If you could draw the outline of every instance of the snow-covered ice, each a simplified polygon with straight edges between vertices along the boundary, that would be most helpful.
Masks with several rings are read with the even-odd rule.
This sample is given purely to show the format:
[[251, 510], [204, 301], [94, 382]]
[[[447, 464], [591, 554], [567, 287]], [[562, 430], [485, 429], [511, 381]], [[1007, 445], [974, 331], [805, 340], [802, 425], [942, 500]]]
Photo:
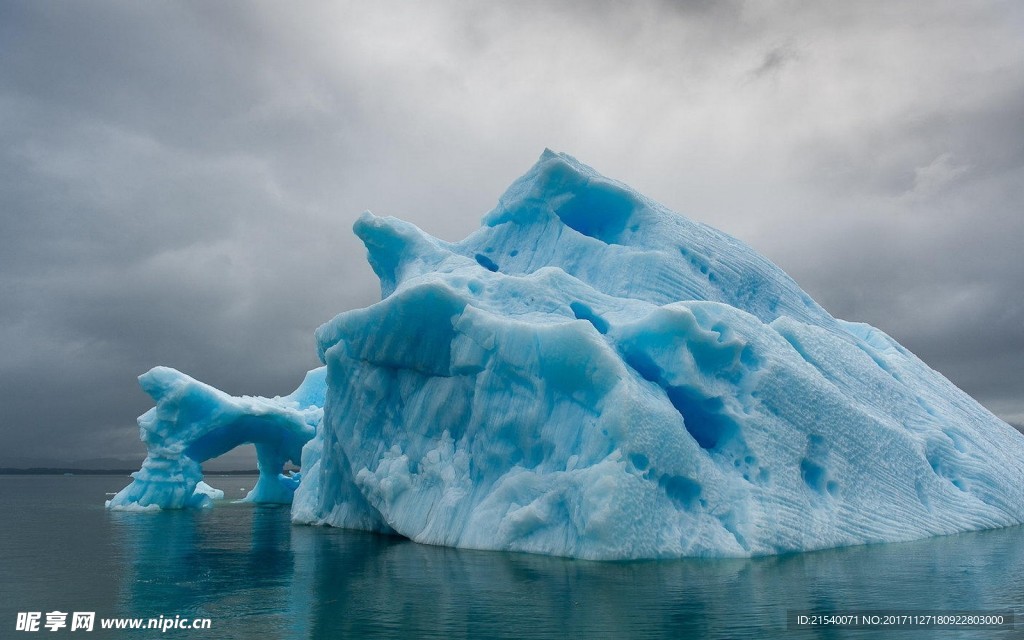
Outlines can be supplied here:
[[193, 493], [205, 495], [212, 500], [220, 500], [224, 498], [224, 491], [213, 487], [204, 481], [199, 481], [196, 486]]
[[[313, 409], [277, 408], [269, 430], [315, 436], [302, 449], [302, 478], [292, 504], [293, 521], [398, 533], [418, 542], [471, 548], [511, 550], [599, 559], [753, 555], [917, 538], [1024, 522], [1024, 438], [877, 328], [833, 318], [776, 266], [739, 241], [705, 225], [688, 220], [565, 155], [548, 152], [504, 194], [480, 229], [459, 243], [445, 243], [400, 220], [364, 214], [354, 227], [381, 282], [382, 302], [340, 314], [315, 331], [319, 352], [327, 370], [322, 424]], [[203, 447], [179, 418], [159, 418], [164, 394], [151, 392], [159, 406], [139, 420], [151, 454], [137, 479], [115, 501], [182, 507], [191, 500], [194, 468], [180, 462], [220, 454], [241, 438], [223, 435]], [[236, 415], [252, 415], [258, 399], [233, 399], [203, 385], [203, 410], [189, 424], [205, 424], [222, 404]], [[138, 499], [169, 476], [185, 478], [173, 500]], [[172, 433], [175, 445], [167, 455], [154, 443]], [[182, 380], [159, 368], [155, 377]], [[274, 468], [283, 454], [274, 447]]]

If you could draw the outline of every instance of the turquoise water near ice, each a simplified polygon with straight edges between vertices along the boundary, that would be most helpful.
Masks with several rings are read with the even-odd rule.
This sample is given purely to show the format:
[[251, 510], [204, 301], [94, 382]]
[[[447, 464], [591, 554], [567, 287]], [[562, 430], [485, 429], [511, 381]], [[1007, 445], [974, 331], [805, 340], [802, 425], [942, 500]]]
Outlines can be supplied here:
[[[1024, 636], [1024, 631], [996, 630], [883, 632], [841, 629], [787, 630], [787, 610], [903, 609], [1009, 609], [1024, 617], [1024, 528], [1017, 527], [898, 544], [876, 545], [757, 559], [600, 563], [536, 556], [433, 547], [367, 533], [290, 525], [288, 509], [221, 502], [211, 510], [150, 513], [114, 513], [104, 510], [102, 501], [129, 481], [120, 476], [0, 476], [0, 638], [35, 637], [132, 638], [654, 638], [853, 638], [876, 637], [943, 638], [1007, 638]], [[211, 617], [211, 630], [52, 632], [15, 632], [17, 611], [95, 611], [98, 617]], [[207, 481], [231, 497], [242, 497], [256, 478], [208, 477]]]

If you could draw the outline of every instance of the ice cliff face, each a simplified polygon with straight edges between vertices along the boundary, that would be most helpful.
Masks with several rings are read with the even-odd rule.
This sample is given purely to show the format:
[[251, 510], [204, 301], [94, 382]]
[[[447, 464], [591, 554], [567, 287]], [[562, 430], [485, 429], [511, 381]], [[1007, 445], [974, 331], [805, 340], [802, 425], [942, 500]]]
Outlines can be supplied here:
[[290, 503], [299, 477], [283, 475], [282, 470], [286, 461], [299, 461], [303, 445], [311, 439], [322, 418], [326, 368], [320, 368], [309, 372], [298, 389], [288, 396], [273, 398], [230, 396], [171, 368], [156, 367], [139, 378], [141, 386], [156, 402], [156, 406], [139, 418], [140, 437], [147, 447], [148, 454], [141, 469], [133, 474], [134, 481], [106, 503], [110, 509], [137, 510], [209, 506], [211, 499], [223, 499], [223, 492], [203, 484], [201, 462], [223, 454], [242, 444], [255, 444], [260, 474], [257, 484], [245, 499], [263, 503]]
[[365, 215], [355, 225], [381, 283], [383, 301], [370, 307], [343, 313], [316, 330], [321, 359], [328, 365], [324, 423], [302, 453], [303, 480], [294, 497], [293, 520], [399, 533], [419, 542], [472, 548], [513, 550], [599, 559], [748, 555], [917, 538], [1024, 521], [1024, 438], [878, 329], [833, 319], [777, 267], [735, 239], [672, 212], [567, 156], [546, 152], [532, 170], [512, 185], [478, 231], [459, 243], [444, 243], [399, 220]]

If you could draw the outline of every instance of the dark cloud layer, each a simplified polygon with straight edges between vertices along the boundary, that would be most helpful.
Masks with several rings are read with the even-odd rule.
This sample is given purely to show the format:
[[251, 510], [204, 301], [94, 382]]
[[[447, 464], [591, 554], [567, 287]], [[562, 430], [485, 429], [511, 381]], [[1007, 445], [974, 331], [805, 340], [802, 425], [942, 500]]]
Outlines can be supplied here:
[[545, 146], [565, 151], [688, 215], [726, 230], [774, 259], [836, 316], [871, 322], [892, 335], [1008, 421], [1024, 423], [1024, 264], [1020, 249], [1024, 227], [1024, 12], [1018, 3], [613, 2], [403, 3], [145, 3], [92, 1], [75, 3], [0, 3], [0, 463], [139, 456], [133, 419], [150, 405], [133, 378], [155, 364], [171, 365], [233, 393], [285, 394], [315, 362], [311, 330], [337, 312], [373, 302], [379, 289], [349, 228], [362, 209], [400, 216], [447, 240], [467, 235], [509, 182], [526, 169]]

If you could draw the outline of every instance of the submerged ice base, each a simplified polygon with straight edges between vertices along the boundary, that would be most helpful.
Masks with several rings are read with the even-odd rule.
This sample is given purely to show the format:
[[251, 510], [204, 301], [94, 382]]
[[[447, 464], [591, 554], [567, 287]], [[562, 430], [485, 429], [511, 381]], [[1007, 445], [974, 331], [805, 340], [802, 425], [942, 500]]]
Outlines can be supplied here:
[[[322, 367], [286, 398], [233, 398], [171, 369], [157, 368], [139, 379], [158, 405], [139, 421], [150, 454], [134, 482], [111, 501], [112, 508], [203, 506], [210, 498], [197, 488], [201, 461], [248, 441], [258, 445], [261, 478], [249, 499], [292, 503], [292, 521], [395, 533], [423, 543], [609, 560], [693, 556], [746, 556], [918, 538], [1024, 522], [1024, 438], [880, 330], [832, 318], [779, 268], [734, 238], [675, 213], [565, 155], [545, 152], [537, 164], [509, 188], [479, 230], [459, 243], [445, 243], [400, 220], [364, 214], [354, 226], [381, 283], [382, 301], [370, 307], [342, 313], [315, 331]], [[301, 446], [301, 482], [278, 474], [285, 460], [296, 460]]]

